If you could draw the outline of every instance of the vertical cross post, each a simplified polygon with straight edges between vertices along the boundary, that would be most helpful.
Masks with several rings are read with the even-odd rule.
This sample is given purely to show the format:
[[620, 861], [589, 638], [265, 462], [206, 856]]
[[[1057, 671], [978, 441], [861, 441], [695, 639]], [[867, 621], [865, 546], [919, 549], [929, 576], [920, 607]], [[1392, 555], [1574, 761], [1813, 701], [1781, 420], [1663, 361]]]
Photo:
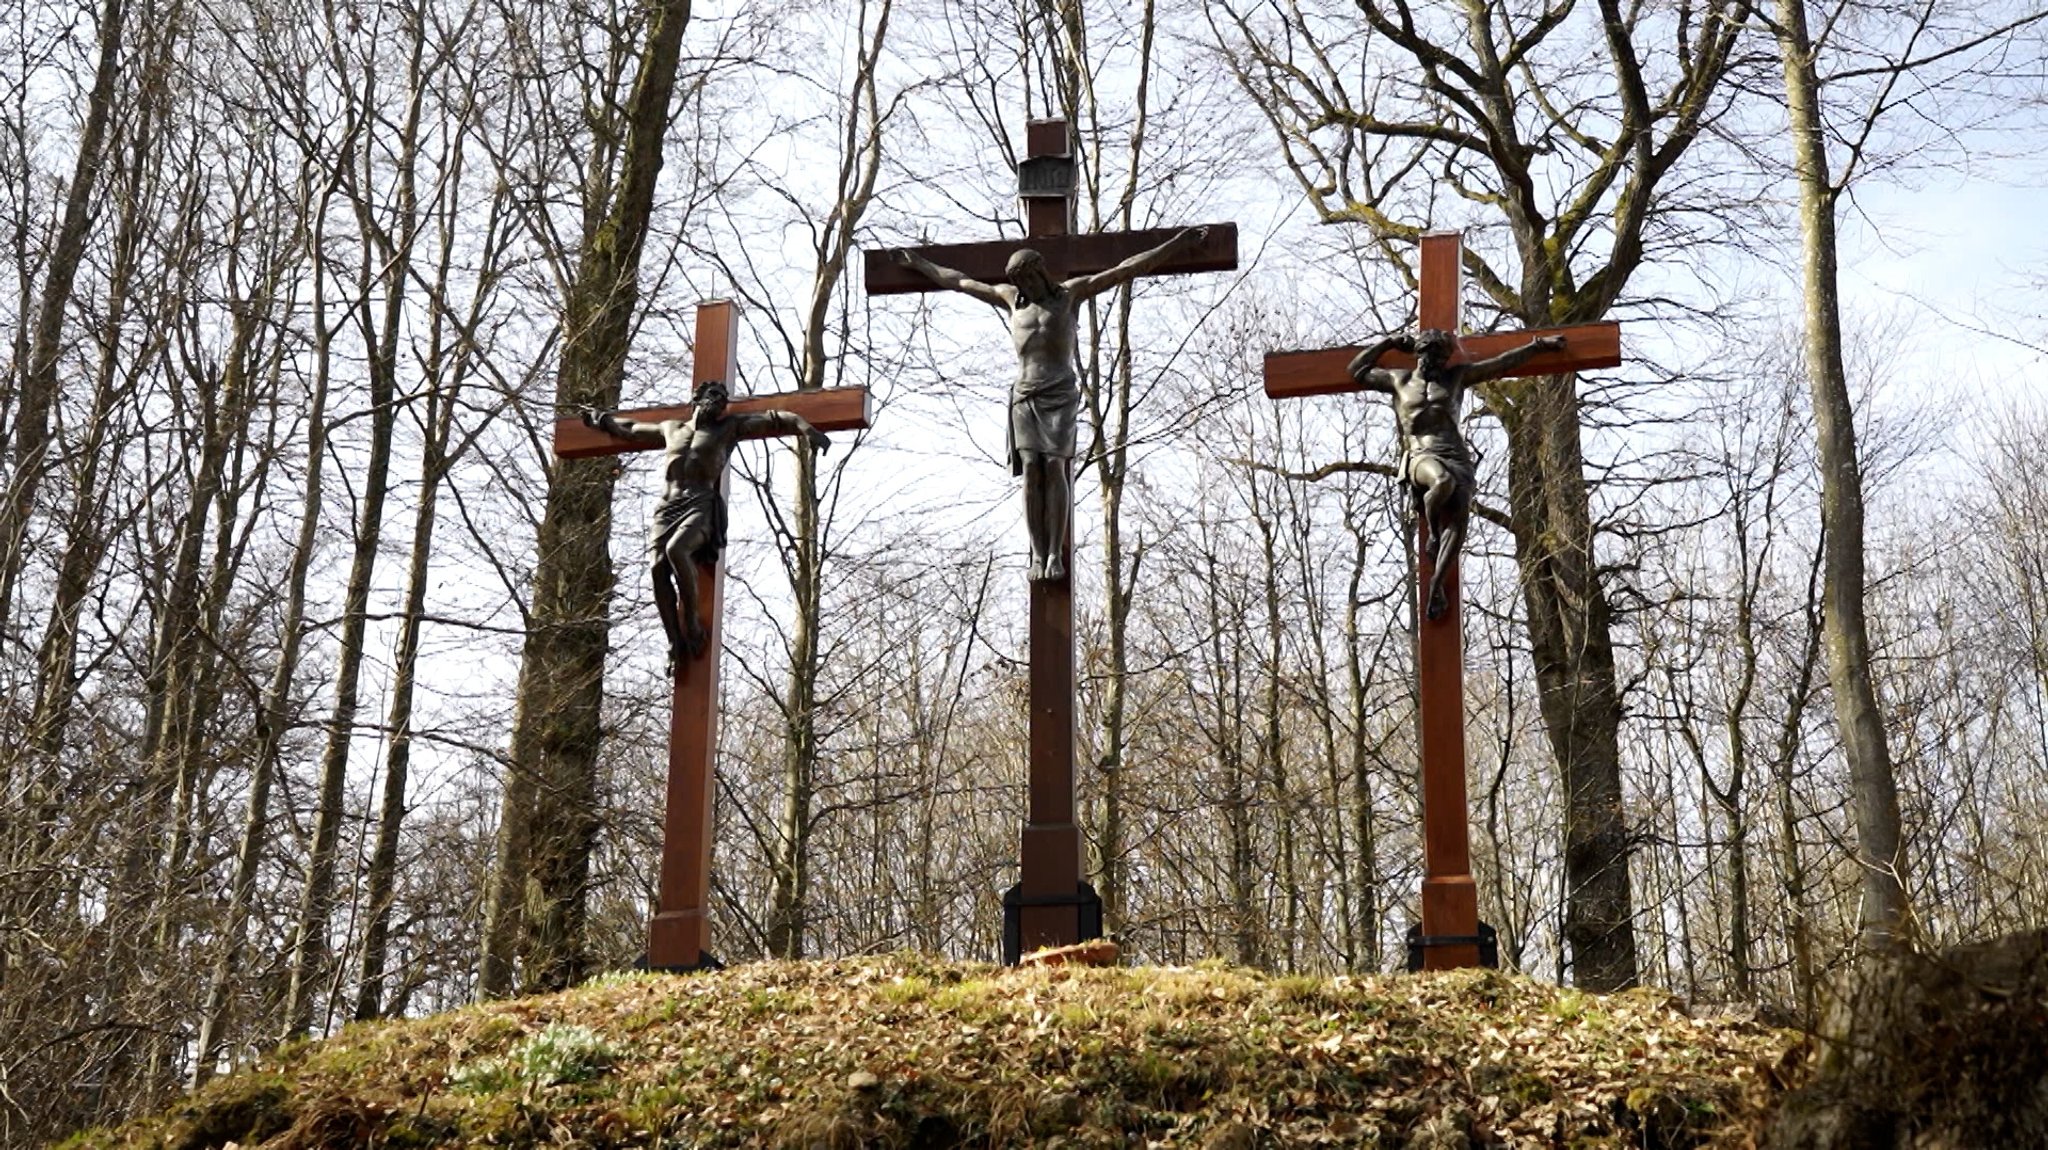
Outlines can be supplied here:
[[[722, 639], [722, 562], [697, 565], [698, 615], [708, 633], [702, 655], [682, 661], [673, 683], [665, 813], [655, 912], [649, 926], [647, 961], [652, 970], [691, 970], [703, 966], [709, 938], [709, 877], [711, 860], [714, 768], [718, 731], [719, 652]], [[729, 300], [702, 303], [697, 310], [692, 387], [710, 380], [735, 381], [738, 367], [737, 308]], [[720, 499], [727, 497], [727, 480], [721, 476]]]
[[[1454, 565], [1442, 584], [1448, 606], [1436, 620], [1427, 617], [1428, 590], [1434, 571], [1434, 550], [1425, 515], [1416, 518], [1416, 652], [1424, 827], [1424, 874], [1421, 897], [1422, 968], [1446, 969], [1479, 965], [1478, 944], [1429, 945], [1431, 939], [1477, 939], [1479, 932], [1476, 885], [1471, 874], [1463, 712], [1461, 573]], [[1421, 239], [1419, 326], [1457, 333], [1460, 319], [1460, 235], [1436, 232]]]
[[[1058, 580], [1034, 580], [1029, 583], [1028, 774], [1027, 820], [1021, 834], [1019, 892], [1015, 926], [1020, 952], [1074, 944], [1100, 934], [1100, 904], [1081, 886], [1081, 837], [1075, 817], [1075, 674], [1072, 587], [1071, 508], [1063, 563], [1069, 576]], [[1074, 204], [1070, 130], [1065, 120], [1039, 120], [1026, 124], [1026, 172], [1052, 170], [1055, 176], [1042, 184], [1044, 194], [1026, 194], [1027, 234], [1032, 239], [1070, 234]], [[1084, 924], [1084, 902], [1092, 902], [1090, 921]]]

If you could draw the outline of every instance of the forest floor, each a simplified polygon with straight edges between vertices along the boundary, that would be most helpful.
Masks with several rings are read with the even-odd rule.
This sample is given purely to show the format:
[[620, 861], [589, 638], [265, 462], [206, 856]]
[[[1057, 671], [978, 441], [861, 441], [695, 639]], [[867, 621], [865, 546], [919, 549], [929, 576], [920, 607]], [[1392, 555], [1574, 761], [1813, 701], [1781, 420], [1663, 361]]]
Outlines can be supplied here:
[[1263, 975], [1232, 968], [1004, 968], [898, 956], [823, 962], [760, 963], [703, 975], [607, 975], [566, 993], [486, 1004], [418, 1020], [353, 1025], [331, 1039], [290, 1046], [243, 1073], [215, 1081], [156, 1118], [76, 1137], [66, 1147], [219, 1147], [658, 1146], [694, 1147], [1189, 1146], [1217, 1150], [1326, 1145], [1438, 1150], [1468, 1147], [1751, 1146], [1805, 1056], [1801, 1036], [1735, 1018], [1692, 1017], [1670, 996], [1642, 990], [1602, 997], [1491, 972], [1325, 978]]

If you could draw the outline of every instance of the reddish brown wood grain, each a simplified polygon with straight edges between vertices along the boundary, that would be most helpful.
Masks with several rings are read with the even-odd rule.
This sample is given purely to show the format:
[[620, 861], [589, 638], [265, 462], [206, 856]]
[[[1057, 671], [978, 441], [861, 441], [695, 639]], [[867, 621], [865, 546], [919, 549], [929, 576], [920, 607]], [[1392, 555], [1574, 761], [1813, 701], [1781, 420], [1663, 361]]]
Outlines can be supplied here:
[[[749, 414], [772, 410], [794, 411], [823, 432], [867, 429], [871, 420], [870, 394], [865, 387], [849, 387], [814, 391], [783, 393], [734, 399], [729, 405], [730, 413]], [[615, 438], [576, 419], [557, 419], [554, 432], [554, 454], [560, 458], [581, 458], [660, 449]], [[693, 409], [689, 404], [621, 411], [616, 414], [629, 419], [651, 422], [688, 418]]]
[[[717, 708], [722, 616], [722, 563], [698, 565], [698, 610], [709, 636], [702, 653], [678, 666], [673, 688], [668, 770], [656, 910], [649, 925], [647, 962], [655, 969], [691, 969], [701, 965], [709, 938], [709, 882], [715, 758], [719, 721]], [[698, 307], [693, 384], [713, 379], [731, 380], [736, 377], [738, 351], [736, 306], [727, 301], [715, 301]]]
[[[1519, 376], [1558, 374], [1618, 366], [1621, 362], [1620, 325], [1614, 321], [1569, 326], [1462, 336], [1454, 363], [1481, 360], [1518, 348], [1539, 337], [1562, 334], [1567, 340], [1565, 348], [1539, 353], [1516, 370]], [[1348, 373], [1348, 365], [1364, 345], [1268, 353], [1264, 359], [1264, 389], [1270, 398], [1297, 398], [1361, 390]], [[1395, 370], [1413, 367], [1413, 356], [1396, 350], [1383, 356], [1377, 365]]]

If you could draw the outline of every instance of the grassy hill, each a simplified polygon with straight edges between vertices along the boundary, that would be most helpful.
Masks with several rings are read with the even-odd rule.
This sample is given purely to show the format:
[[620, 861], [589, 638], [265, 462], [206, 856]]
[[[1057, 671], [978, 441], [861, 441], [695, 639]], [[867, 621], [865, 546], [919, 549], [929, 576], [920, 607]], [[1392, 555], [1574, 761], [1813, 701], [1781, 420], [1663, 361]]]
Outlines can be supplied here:
[[515, 1146], [1195, 1146], [1214, 1150], [1327, 1145], [1447, 1150], [1467, 1146], [1748, 1146], [1799, 1058], [1798, 1036], [1742, 1021], [1690, 1018], [1665, 996], [1640, 991], [1602, 998], [1490, 972], [1332, 979], [1268, 976], [1227, 968], [1011, 969], [898, 957], [812, 963], [763, 963], [714, 974], [606, 976], [568, 993], [483, 1005], [420, 1020], [353, 1026], [331, 1040], [288, 1047], [249, 1072], [215, 1082], [157, 1118], [74, 1138], [67, 1147]]

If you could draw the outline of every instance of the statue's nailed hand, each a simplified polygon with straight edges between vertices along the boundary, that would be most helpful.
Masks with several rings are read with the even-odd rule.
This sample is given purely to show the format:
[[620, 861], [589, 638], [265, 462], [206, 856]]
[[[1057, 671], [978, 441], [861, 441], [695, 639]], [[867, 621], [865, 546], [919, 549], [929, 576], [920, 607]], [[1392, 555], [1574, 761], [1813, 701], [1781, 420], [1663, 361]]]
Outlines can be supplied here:
[[1531, 342], [1533, 346], [1541, 350], [1558, 350], [1566, 347], [1566, 337], [1562, 335], [1554, 335], [1537, 338]]
[[1179, 237], [1183, 245], [1187, 247], [1197, 246], [1207, 240], [1211, 230], [1208, 225], [1203, 225], [1185, 229]]
[[912, 252], [907, 249], [891, 249], [888, 256], [894, 264], [903, 267], [913, 267], [915, 258]]
[[582, 408], [578, 414], [580, 420], [585, 426], [600, 430], [604, 429], [603, 423], [606, 412], [592, 408]]

